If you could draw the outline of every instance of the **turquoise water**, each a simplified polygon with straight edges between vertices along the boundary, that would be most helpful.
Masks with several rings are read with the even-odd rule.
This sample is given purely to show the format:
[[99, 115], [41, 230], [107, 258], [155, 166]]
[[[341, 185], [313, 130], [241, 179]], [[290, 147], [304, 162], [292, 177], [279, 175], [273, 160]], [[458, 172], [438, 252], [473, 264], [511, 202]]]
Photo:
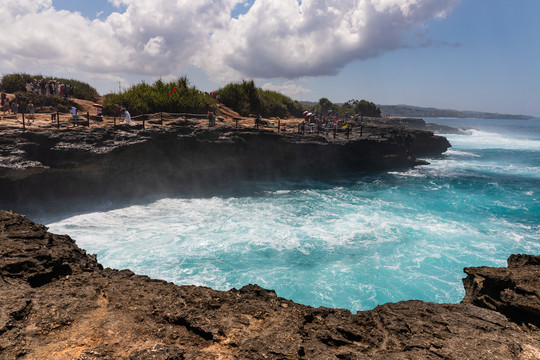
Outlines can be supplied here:
[[97, 253], [100, 263], [113, 268], [129, 268], [136, 272], [180, 284], [196, 284], [224, 290], [252, 283], [275, 290], [278, 295], [304, 304], [361, 310], [370, 309], [381, 303], [412, 299], [450, 303], [460, 302], [464, 294], [462, 283], [463, 268], [469, 266], [505, 266], [506, 258], [513, 253], [540, 253], [540, 121], [431, 119], [430, 121], [456, 126], [474, 126], [469, 135], [447, 135], [453, 146], [443, 157], [429, 160], [432, 164], [405, 171], [397, 171], [368, 176], [360, 175], [318, 182], [296, 181], [275, 183], [249, 182], [238, 184], [236, 188], [210, 195], [156, 199], [129, 206], [106, 205], [99, 211], [73, 216], [48, 224], [51, 232], [71, 235], [89, 253]]

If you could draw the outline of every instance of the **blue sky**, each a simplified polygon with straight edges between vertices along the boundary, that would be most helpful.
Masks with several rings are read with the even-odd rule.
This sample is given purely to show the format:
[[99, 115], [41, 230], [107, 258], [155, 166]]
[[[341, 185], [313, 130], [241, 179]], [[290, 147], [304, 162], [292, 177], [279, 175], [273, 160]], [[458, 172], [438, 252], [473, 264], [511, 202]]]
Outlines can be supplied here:
[[[359, 0], [355, 2], [335, 0], [306, 0], [300, 3], [289, 0], [268, 1], [202, 0], [180, 6], [165, 0], [147, 1], [132, 0], [0, 0], [1, 7], [19, 6], [0, 21], [3, 29], [19, 29], [17, 37], [23, 44], [18, 46], [0, 41], [0, 73], [16, 71], [74, 77], [92, 83], [102, 94], [143, 81], [151, 82], [160, 77], [168, 81], [184, 75], [200, 90], [211, 91], [229, 82], [253, 78], [259, 86], [283, 92], [295, 99], [316, 101], [323, 96], [336, 103], [354, 99], [366, 99], [381, 104], [399, 104], [540, 116], [540, 23], [537, 19], [540, 12], [540, 1], [533, 0]], [[51, 37], [23, 26], [25, 15], [31, 23], [44, 24], [39, 28], [48, 29], [47, 22], [65, 21], [65, 31], [52, 31]]]

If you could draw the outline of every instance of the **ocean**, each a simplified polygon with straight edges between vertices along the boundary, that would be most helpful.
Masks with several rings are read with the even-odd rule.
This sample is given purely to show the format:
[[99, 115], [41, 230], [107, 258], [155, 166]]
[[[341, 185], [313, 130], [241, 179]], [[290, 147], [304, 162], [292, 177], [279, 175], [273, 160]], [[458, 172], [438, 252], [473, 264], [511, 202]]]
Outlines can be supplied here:
[[464, 266], [505, 266], [509, 255], [515, 253], [540, 254], [540, 120], [451, 119], [433, 118], [425, 121], [458, 127], [472, 128], [467, 135], [446, 135], [453, 147], [441, 157], [428, 160], [431, 164], [404, 171], [392, 171], [369, 175], [357, 174], [317, 181], [293, 180], [278, 182], [242, 182], [229, 188], [184, 196], [136, 199], [131, 203], [104, 203], [86, 212], [69, 214], [49, 212], [48, 216], [32, 220], [46, 223], [52, 233], [71, 235], [80, 247], [98, 255], [98, 261], [105, 266], [120, 269], [129, 268], [135, 272], [175, 283], [201, 285], [221, 290], [256, 284], [276, 291], [277, 295], [306, 305], [344, 308], [354, 311], [371, 309], [380, 304], [412, 299], [443, 303], [459, 303], [464, 295], [462, 282]]

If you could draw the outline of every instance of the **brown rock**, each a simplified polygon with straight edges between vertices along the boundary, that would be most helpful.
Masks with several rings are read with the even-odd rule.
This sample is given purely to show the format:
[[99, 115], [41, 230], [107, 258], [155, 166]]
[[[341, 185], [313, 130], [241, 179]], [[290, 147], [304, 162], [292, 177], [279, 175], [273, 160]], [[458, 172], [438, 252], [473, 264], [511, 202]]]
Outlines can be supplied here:
[[467, 268], [463, 271], [468, 275], [463, 281], [466, 293], [462, 303], [472, 304], [500, 312], [516, 322], [533, 325], [536, 327], [540, 327], [540, 256], [524, 255], [511, 255], [508, 260], [508, 268], [477, 267]]

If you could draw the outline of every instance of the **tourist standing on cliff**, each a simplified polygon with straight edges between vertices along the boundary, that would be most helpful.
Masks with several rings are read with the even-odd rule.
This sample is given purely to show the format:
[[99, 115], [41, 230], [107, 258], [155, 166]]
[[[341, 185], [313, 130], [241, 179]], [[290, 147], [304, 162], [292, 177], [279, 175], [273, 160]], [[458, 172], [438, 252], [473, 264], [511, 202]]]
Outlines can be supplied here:
[[7, 99], [6, 93], [2, 91], [1, 95], [0, 96], [0, 106], [1, 106], [0, 110], [4, 111], [3, 112], [4, 117], [5, 116], [5, 112], [9, 110], [9, 106], [8, 105], [9, 103]]
[[51, 105], [49, 109], [50, 109], [51, 118], [51, 122], [53, 122], [55, 120], [56, 114], [57, 111], [55, 106], [53, 105]]
[[209, 125], [207, 126], [212, 127], [216, 126], [215, 125], [215, 116], [213, 112], [214, 111], [209, 111], [208, 114]]
[[11, 109], [13, 114], [16, 115], [18, 114], [18, 104], [16, 100], [14, 99], [12, 103], [11, 104]]
[[98, 106], [97, 109], [97, 119], [98, 117], [97, 121], [99, 122], [103, 121], [103, 116], [102, 118], [103, 112], [103, 108], [100, 106]]
[[35, 110], [34, 106], [32, 102], [31, 101], [28, 105], [29, 119], [34, 119], [34, 116]]
[[125, 119], [125, 123], [130, 124], [131, 122], [131, 118], [130, 114], [128, 110], [124, 108], [123, 111]]

